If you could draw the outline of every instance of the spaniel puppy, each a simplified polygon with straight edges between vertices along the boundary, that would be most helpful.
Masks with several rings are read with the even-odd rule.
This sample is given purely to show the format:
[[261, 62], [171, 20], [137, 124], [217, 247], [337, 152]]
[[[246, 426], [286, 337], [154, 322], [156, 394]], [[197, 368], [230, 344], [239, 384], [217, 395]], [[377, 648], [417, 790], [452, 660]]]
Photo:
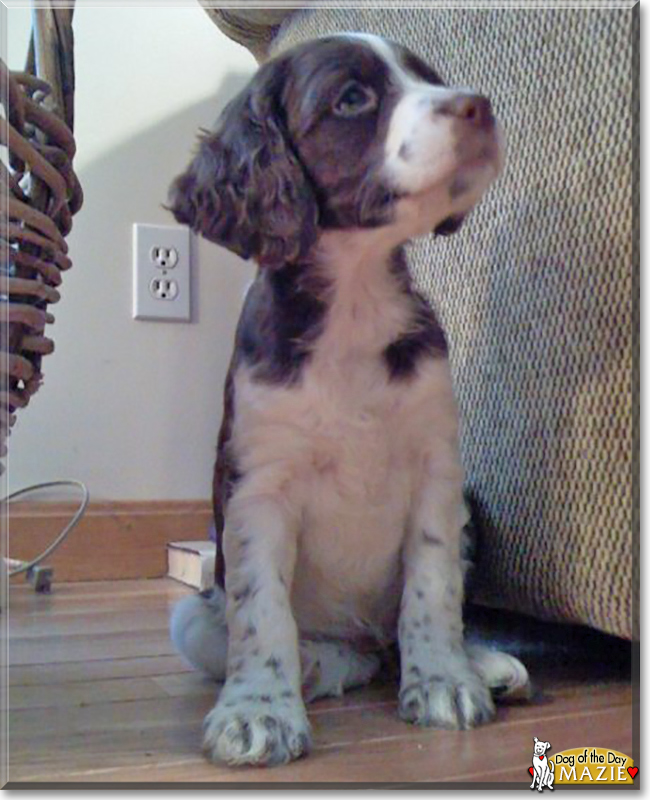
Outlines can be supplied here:
[[269, 61], [224, 111], [215, 130], [204, 134], [194, 160], [172, 186], [170, 206], [178, 221], [258, 265], [257, 277], [246, 295], [225, 390], [225, 404], [214, 477], [214, 509], [218, 538], [216, 590], [182, 600], [172, 615], [172, 639], [188, 660], [226, 683], [205, 725], [205, 748], [210, 758], [232, 764], [278, 764], [303, 755], [311, 746], [304, 702], [367, 683], [379, 669], [381, 651], [397, 640], [401, 659], [400, 716], [421, 725], [464, 730], [491, 720], [495, 710], [481, 664], [495, 655], [464, 645], [462, 615], [463, 581], [459, 538], [465, 519], [461, 495], [463, 478], [458, 449], [458, 425], [445, 336], [433, 311], [412, 286], [402, 247], [412, 237], [453, 232], [497, 176], [500, 165], [499, 136], [489, 100], [468, 90], [445, 87], [436, 72], [406, 49], [371, 35], [331, 36], [303, 44]]

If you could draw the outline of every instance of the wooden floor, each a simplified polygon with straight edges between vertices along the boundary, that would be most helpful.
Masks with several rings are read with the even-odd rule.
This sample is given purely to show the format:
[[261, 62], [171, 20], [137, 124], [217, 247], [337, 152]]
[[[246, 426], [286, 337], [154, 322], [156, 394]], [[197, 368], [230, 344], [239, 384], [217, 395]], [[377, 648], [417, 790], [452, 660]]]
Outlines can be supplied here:
[[218, 687], [188, 669], [173, 652], [166, 632], [169, 606], [188, 590], [169, 580], [55, 584], [53, 595], [37, 595], [25, 584], [12, 585], [10, 596], [10, 647], [9, 784], [42, 782], [52, 783], [181, 782], [294, 783], [367, 782], [402, 785], [413, 782], [506, 782], [525, 789], [534, 736], [550, 741], [554, 752], [577, 746], [604, 746], [632, 755], [632, 697], [629, 675], [629, 648], [610, 639], [602, 650], [576, 636], [564, 636], [565, 647], [550, 657], [531, 646], [528, 663], [538, 688], [532, 703], [500, 706], [496, 723], [467, 733], [415, 729], [396, 718], [395, 685], [381, 684], [348, 694], [342, 699], [321, 701], [309, 707], [315, 746], [309, 757], [284, 767], [227, 769], [208, 764], [200, 754], [201, 722], [214, 702]]

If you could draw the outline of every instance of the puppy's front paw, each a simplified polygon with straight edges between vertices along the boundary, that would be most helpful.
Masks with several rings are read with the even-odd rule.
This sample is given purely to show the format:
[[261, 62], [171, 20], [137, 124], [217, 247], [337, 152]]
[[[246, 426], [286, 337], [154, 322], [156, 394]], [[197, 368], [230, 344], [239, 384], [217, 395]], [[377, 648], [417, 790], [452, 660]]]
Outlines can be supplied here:
[[399, 716], [406, 721], [425, 726], [452, 729], [469, 729], [490, 721], [495, 716], [495, 707], [489, 690], [480, 678], [474, 673], [468, 670], [457, 673], [435, 674], [403, 685], [399, 697]]
[[282, 764], [298, 758], [308, 752], [311, 744], [310, 729], [305, 710], [300, 698], [288, 698], [249, 694], [239, 699], [221, 699], [205, 719], [203, 748], [207, 757], [214, 762], [225, 762], [231, 765], [247, 765], [272, 766]]

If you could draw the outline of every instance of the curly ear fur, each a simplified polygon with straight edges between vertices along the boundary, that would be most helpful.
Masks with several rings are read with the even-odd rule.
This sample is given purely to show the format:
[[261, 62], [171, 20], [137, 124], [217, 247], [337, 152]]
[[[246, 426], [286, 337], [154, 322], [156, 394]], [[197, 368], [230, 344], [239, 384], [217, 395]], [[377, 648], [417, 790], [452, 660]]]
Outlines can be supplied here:
[[204, 132], [198, 151], [188, 168], [171, 186], [169, 206], [177, 221], [188, 225], [208, 239], [226, 247], [244, 258], [254, 258], [261, 266], [278, 267], [304, 257], [316, 239], [318, 215], [316, 199], [300, 162], [292, 148], [285, 127], [280, 99], [283, 74], [281, 61], [269, 63], [261, 69], [246, 89], [226, 107], [214, 132]]

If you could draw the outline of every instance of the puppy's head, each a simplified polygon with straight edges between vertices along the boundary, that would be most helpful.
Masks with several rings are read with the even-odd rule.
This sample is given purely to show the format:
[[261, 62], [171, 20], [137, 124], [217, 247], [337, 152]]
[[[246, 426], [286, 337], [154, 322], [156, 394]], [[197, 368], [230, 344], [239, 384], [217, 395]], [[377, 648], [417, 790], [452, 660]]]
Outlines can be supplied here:
[[499, 172], [500, 156], [496, 124], [488, 100], [467, 90], [447, 88], [432, 69], [403, 47], [372, 36], [351, 34], [318, 39], [294, 48], [262, 66], [247, 88], [226, 107], [215, 129], [203, 135], [197, 153], [185, 173], [177, 178], [170, 191], [170, 206], [177, 220], [246, 258], [253, 257], [263, 266], [280, 266], [305, 257], [323, 229], [385, 228], [397, 243], [432, 230], [442, 234], [453, 232]]
[[551, 746], [549, 742], [540, 741], [534, 736], [534, 755], [539, 756], [543, 756]]

